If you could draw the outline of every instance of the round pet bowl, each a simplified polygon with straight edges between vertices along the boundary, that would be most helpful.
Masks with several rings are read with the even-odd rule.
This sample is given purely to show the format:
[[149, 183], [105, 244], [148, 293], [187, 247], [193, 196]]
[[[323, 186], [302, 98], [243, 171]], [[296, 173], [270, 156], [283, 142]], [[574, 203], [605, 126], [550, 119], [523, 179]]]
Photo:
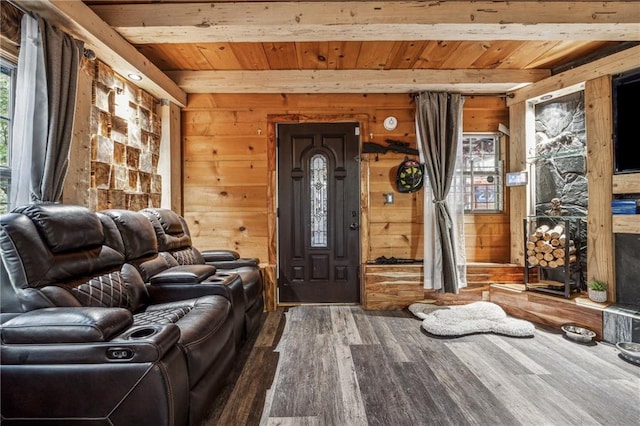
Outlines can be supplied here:
[[588, 343], [592, 341], [596, 334], [595, 332], [586, 328], [574, 325], [563, 325], [561, 328], [565, 334], [565, 336], [571, 340], [581, 343]]
[[636, 364], [640, 364], [640, 343], [628, 342], [617, 342], [616, 347], [620, 352], [621, 356], [631, 362]]

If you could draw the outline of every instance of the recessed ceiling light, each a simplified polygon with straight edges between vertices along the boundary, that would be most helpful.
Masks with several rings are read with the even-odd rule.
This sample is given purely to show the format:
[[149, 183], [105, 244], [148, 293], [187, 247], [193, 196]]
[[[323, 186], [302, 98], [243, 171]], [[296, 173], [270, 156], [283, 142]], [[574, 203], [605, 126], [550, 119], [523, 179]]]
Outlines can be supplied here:
[[127, 76], [132, 80], [136, 81], [140, 81], [142, 80], [142, 76], [138, 75], [140, 74], [131, 73]]

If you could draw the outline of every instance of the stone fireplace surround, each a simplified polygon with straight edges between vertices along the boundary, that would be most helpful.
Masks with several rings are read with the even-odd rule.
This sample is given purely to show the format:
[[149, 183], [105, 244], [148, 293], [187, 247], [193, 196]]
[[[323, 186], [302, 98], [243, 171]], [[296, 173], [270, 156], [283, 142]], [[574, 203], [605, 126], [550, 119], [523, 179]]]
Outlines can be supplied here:
[[609, 307], [603, 312], [603, 337], [606, 342], [613, 344], [620, 342], [633, 342], [640, 343], [640, 234], [615, 234], [615, 261], [616, 283], [616, 304]]
[[[543, 216], [550, 208], [550, 200], [555, 197], [561, 200], [561, 215], [587, 218], [588, 212], [588, 183], [586, 177], [586, 156], [580, 155], [586, 144], [586, 134], [584, 114], [584, 95], [582, 91], [535, 105], [535, 126], [536, 134], [535, 157], [535, 200], [534, 211], [536, 216]], [[640, 234], [615, 234], [616, 303], [603, 310], [603, 340], [608, 343], [627, 342], [631, 341], [640, 343]], [[582, 261], [583, 285], [586, 281], [586, 244], [581, 255]], [[587, 242], [586, 225], [579, 237], [580, 241]]]

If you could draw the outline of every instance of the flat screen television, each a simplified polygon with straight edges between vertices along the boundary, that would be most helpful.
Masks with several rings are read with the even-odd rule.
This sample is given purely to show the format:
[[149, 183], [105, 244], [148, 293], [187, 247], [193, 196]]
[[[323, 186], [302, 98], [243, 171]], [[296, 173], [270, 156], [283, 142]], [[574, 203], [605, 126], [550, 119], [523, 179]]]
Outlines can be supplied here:
[[614, 152], [614, 170], [616, 174], [640, 172], [640, 155], [637, 154], [637, 150], [640, 145], [640, 69], [630, 71], [614, 76], [612, 80], [613, 108]]

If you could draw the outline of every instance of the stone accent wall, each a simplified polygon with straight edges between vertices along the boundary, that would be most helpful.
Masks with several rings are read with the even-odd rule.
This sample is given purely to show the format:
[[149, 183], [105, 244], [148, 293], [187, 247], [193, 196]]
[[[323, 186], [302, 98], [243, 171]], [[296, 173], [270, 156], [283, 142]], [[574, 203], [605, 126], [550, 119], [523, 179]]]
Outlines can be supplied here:
[[160, 207], [162, 186], [161, 176], [157, 172], [161, 135], [161, 118], [157, 112], [159, 101], [149, 94], [113, 72], [111, 68], [99, 61], [95, 61], [92, 92], [91, 131], [91, 166], [90, 207], [96, 210], [115, 208], [138, 210], [148, 207]]
[[584, 92], [581, 91], [535, 105], [535, 122], [536, 142], [534, 156], [535, 178], [535, 216], [567, 216], [584, 218], [578, 234], [574, 226], [570, 228], [571, 239], [578, 239], [579, 245], [583, 283], [586, 276], [586, 251], [587, 231], [586, 220], [588, 209], [588, 183], [586, 175], [586, 133], [584, 99]]
[[536, 105], [535, 116], [536, 145], [535, 150], [536, 194], [535, 215], [544, 215], [553, 208], [551, 200], [559, 197], [562, 214], [572, 216], [586, 216], [588, 205], [586, 170], [586, 135], [584, 105], [584, 95], [582, 91]]

